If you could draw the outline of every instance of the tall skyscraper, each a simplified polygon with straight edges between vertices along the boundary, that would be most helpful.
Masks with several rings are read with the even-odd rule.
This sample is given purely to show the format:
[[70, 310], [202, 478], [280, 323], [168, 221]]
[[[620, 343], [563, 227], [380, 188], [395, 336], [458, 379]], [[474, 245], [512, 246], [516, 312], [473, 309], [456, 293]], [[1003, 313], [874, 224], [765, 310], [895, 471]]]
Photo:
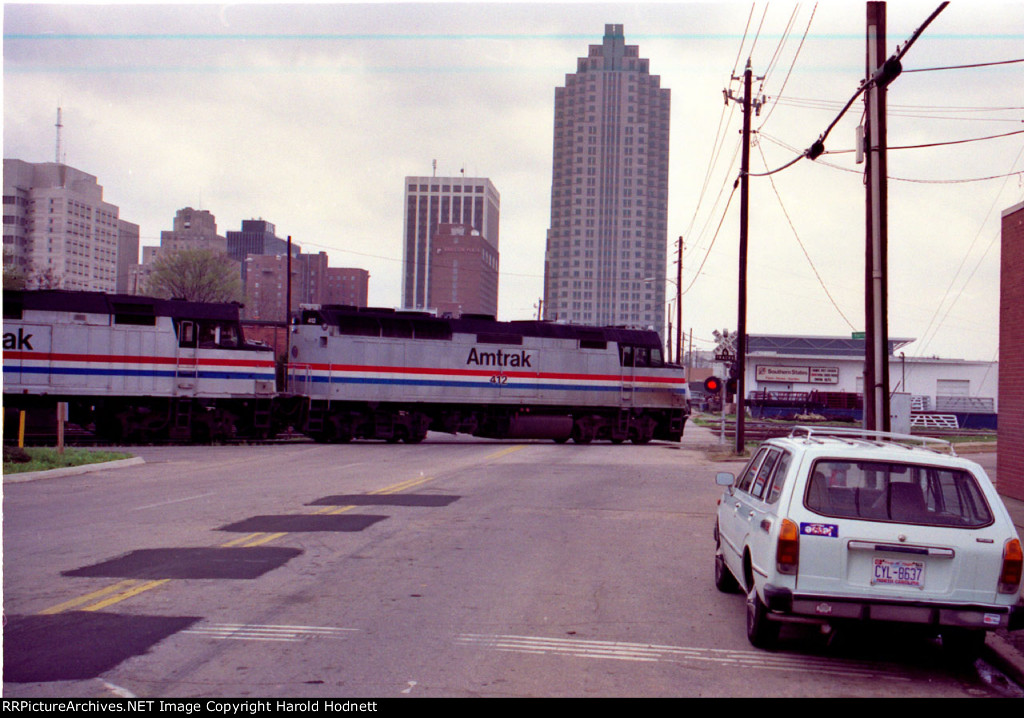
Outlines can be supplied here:
[[433, 256], [433, 238], [440, 224], [458, 224], [467, 225], [478, 232], [498, 253], [500, 195], [489, 179], [462, 177], [405, 177], [406, 207], [403, 256], [404, 260], [403, 307], [409, 309], [436, 309], [436, 300], [431, 295], [431, 263]]
[[608, 24], [601, 45], [591, 45], [587, 57], [578, 58], [576, 73], [566, 75], [565, 87], [556, 88], [551, 216], [546, 249], [544, 300], [544, 318], [584, 324], [642, 326], [664, 332], [665, 310], [670, 89], [660, 87], [660, 77], [649, 73], [649, 61], [640, 57], [638, 46], [625, 44], [623, 25]]
[[[31, 163], [14, 159], [3, 159], [4, 187], [4, 264], [27, 270], [29, 286], [114, 292], [127, 281], [123, 278], [119, 283], [119, 258], [137, 261], [139, 226], [120, 220], [118, 207], [103, 201], [103, 190], [96, 177], [61, 163]], [[135, 257], [130, 257], [133, 247], [133, 233]]]

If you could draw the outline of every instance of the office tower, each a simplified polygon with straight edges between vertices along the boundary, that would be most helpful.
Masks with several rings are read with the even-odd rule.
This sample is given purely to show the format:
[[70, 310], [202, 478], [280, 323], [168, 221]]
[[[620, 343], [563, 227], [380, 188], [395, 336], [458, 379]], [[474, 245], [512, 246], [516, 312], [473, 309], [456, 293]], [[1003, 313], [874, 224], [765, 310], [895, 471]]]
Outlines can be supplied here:
[[461, 224], [440, 223], [434, 236], [429, 287], [433, 307], [440, 314], [449, 314], [456, 317], [466, 314], [497, 315], [499, 262], [498, 252], [472, 226]]
[[490, 244], [494, 251], [498, 251], [500, 195], [489, 179], [462, 177], [405, 177], [404, 263], [404, 276], [402, 302], [404, 309], [432, 309], [437, 305], [431, 294], [431, 263], [433, 256], [433, 239], [439, 224], [457, 224], [468, 225]]
[[118, 240], [116, 282], [116, 293], [128, 293], [134, 268], [138, 266], [140, 239], [140, 225], [122, 220], [118, 221]]
[[[227, 255], [232, 259], [241, 263], [241, 275], [244, 284], [246, 280], [247, 267], [246, 260], [250, 255], [288, 255], [288, 240], [276, 237], [276, 230], [273, 224], [261, 219], [242, 220], [240, 231], [227, 231], [226, 236]], [[297, 257], [301, 252], [301, 248], [294, 242], [291, 246], [292, 257]]]
[[103, 201], [103, 190], [96, 177], [61, 163], [31, 163], [14, 159], [4, 159], [4, 264], [16, 266], [28, 273], [28, 286], [114, 292], [118, 285], [118, 254], [123, 235], [125, 252], [130, 251], [132, 227], [128, 222], [122, 226], [117, 206]]
[[161, 249], [165, 251], [177, 251], [183, 249], [206, 249], [215, 251], [227, 255], [227, 238], [217, 234], [217, 227], [215, 215], [206, 210], [198, 210], [187, 206], [177, 211], [173, 221], [173, 229], [161, 231]]
[[664, 332], [665, 308], [670, 90], [660, 87], [660, 77], [649, 73], [649, 61], [640, 57], [638, 46], [625, 44], [623, 25], [609, 24], [601, 45], [590, 45], [588, 56], [577, 59], [577, 73], [566, 75], [564, 87], [556, 88], [551, 213], [545, 263], [544, 316], [548, 319], [588, 324], [648, 327]]

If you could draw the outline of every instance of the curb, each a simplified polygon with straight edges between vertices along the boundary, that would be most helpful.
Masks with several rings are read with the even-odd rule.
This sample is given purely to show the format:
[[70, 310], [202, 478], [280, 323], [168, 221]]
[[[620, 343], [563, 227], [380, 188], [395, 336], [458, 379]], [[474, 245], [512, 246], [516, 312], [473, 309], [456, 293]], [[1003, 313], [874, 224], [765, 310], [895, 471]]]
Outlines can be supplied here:
[[990, 662], [1019, 684], [1024, 686], [1024, 655], [1003, 637], [993, 633], [989, 633], [986, 638], [985, 653]]
[[121, 468], [146, 463], [142, 457], [133, 457], [131, 458], [112, 461], [86, 464], [75, 466], [41, 471], [7, 474], [3, 475], [3, 484], [25, 482], [44, 479], [78, 475], [100, 470]]

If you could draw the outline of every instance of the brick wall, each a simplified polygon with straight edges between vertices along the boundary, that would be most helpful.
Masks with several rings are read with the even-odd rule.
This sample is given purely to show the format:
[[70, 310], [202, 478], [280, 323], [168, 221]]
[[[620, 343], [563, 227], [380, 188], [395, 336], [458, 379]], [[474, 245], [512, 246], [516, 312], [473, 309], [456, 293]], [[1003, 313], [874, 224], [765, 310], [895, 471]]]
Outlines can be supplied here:
[[1002, 218], [1000, 320], [998, 452], [998, 487], [1001, 494], [1024, 500], [1024, 202], [1004, 211]]

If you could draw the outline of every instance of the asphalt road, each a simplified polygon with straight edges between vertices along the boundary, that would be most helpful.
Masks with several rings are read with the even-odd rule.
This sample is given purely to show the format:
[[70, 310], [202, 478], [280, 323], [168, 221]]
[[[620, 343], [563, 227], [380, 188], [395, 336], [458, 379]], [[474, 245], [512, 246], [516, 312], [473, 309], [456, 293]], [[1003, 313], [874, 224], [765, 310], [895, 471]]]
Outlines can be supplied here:
[[709, 462], [703, 452], [676, 445], [623, 446], [493, 442], [432, 435], [420, 446], [378, 444], [139, 448], [145, 465], [4, 486], [4, 697], [101, 696], [179, 697], [768, 696], [963, 697], [1013, 694], [972, 671], [950, 667], [934, 643], [897, 633], [823, 639], [818, 633], [786, 629], [784, 649], [770, 654], [751, 648], [744, 634], [744, 597], [717, 593], [712, 583], [714, 472], [727, 467]]

